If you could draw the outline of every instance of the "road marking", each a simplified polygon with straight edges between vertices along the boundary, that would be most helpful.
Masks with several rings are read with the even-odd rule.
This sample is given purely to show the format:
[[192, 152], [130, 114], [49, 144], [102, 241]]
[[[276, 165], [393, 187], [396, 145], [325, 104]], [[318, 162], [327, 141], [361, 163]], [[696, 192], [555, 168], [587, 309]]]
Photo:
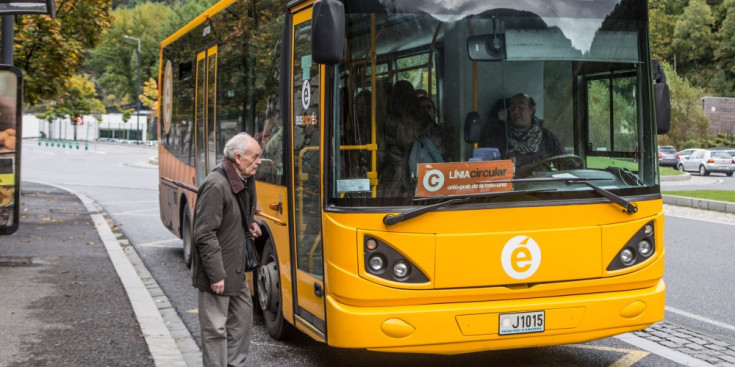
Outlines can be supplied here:
[[569, 347], [588, 349], [603, 351], [616, 352], [625, 354], [624, 356], [613, 363], [608, 367], [627, 367], [631, 366], [651, 353], [648, 352], [634, 349], [627, 349], [610, 347], [587, 345], [569, 345]]
[[124, 211], [109, 213], [112, 215], [129, 215], [134, 213], [138, 213], [154, 211], [158, 211], [160, 209], [158, 208], [149, 208], [145, 209], [141, 209]]
[[172, 242], [176, 242], [181, 241], [181, 240], [177, 238], [172, 238], [174, 239], [171, 239], [156, 241], [140, 244], [135, 244], [136, 247], [148, 247], [169, 248], [181, 248], [181, 245], [177, 243], [176, 244], [172, 244], [166, 245], [166, 243]]
[[654, 354], [686, 366], [705, 367], [711, 367], [711, 364], [685, 354], [663, 346], [659, 344], [637, 336], [631, 333], [627, 333], [613, 337], [629, 344], [648, 351]]
[[735, 332], [735, 326], [726, 323], [711, 319], [691, 313], [672, 307], [666, 305], [665, 310], [667, 311], [687, 317], [703, 322], [722, 328], [730, 330]]
[[146, 200], [144, 201], [125, 201], [111, 202], [107, 202], [103, 203], [106, 205], [110, 205], [129, 204], [147, 204], [154, 203], [158, 204], [160, 202], [157, 200]]

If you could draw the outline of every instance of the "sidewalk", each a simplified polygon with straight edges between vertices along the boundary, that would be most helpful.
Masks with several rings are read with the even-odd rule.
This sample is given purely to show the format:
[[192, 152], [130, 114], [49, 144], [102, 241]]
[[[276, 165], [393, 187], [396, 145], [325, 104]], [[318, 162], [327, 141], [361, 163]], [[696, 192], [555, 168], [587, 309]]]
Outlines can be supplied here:
[[153, 361], [130, 302], [87, 210], [77, 197], [68, 192], [48, 186], [24, 183], [21, 195], [21, 226], [14, 235], [0, 237], [0, 305], [0, 336], [3, 346], [0, 350], [0, 366], [35, 366], [39, 365], [72, 366], [110, 365], [125, 366], [154, 366]]
[[89, 199], [55, 187], [25, 182], [21, 194], [21, 226], [14, 235], [0, 237], [0, 311], [0, 339], [3, 343], [0, 353], [0, 366], [52, 365], [57, 366], [180, 366], [186, 365], [146, 287], [104, 219], [101, 208]]

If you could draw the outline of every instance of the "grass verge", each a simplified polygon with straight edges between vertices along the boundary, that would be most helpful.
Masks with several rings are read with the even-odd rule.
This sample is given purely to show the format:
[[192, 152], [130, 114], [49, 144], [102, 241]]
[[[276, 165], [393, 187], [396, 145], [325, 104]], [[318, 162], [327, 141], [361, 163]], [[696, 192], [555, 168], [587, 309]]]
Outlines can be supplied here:
[[735, 203], [735, 191], [706, 190], [694, 190], [690, 191], [662, 191], [662, 194], [666, 195], [670, 195], [710, 200], [733, 202]]

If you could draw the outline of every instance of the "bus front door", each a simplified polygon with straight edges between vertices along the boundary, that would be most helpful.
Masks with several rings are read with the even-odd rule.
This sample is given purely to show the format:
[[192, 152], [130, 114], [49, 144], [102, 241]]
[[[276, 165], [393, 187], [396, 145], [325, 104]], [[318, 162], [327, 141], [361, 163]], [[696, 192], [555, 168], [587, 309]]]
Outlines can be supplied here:
[[322, 164], [321, 144], [322, 140], [321, 117], [320, 69], [318, 64], [312, 62], [311, 53], [311, 8], [294, 14], [292, 48], [293, 61], [292, 76], [292, 127], [291, 142], [294, 172], [292, 185], [294, 214], [292, 262], [296, 264], [294, 272], [294, 324], [300, 329], [325, 342], [326, 324], [324, 305], [324, 268], [322, 244], [321, 202], [321, 171]]
[[216, 85], [217, 63], [217, 46], [212, 46], [197, 54], [196, 81], [196, 114], [195, 118], [196, 126], [195, 134], [196, 144], [196, 158], [197, 186], [201, 184], [208, 173], [215, 168], [216, 164], [217, 149], [222, 149], [222, 147], [217, 147], [216, 140]]

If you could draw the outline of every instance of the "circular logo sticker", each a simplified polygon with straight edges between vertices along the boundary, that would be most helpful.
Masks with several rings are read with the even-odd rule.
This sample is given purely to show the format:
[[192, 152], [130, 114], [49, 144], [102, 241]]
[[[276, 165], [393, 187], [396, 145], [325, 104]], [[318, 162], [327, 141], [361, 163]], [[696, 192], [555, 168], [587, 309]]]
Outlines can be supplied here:
[[164, 133], [169, 133], [171, 127], [172, 115], [172, 96], [173, 92], [172, 81], [172, 65], [170, 59], [166, 63], [164, 74], [162, 101], [163, 123], [163, 127]]
[[534, 274], [539, 268], [541, 261], [541, 252], [537, 243], [531, 237], [521, 235], [512, 238], [506, 243], [501, 254], [501, 261], [504, 271], [511, 277], [519, 280], [528, 278]]
[[310, 84], [308, 80], [305, 80], [303, 84], [302, 91], [302, 105], [305, 111], [309, 108], [310, 102], [311, 93], [310, 88]]
[[427, 191], [431, 192], [435, 192], [442, 188], [445, 180], [444, 174], [440, 170], [434, 169], [427, 172], [424, 176], [423, 181], [423, 185]]

